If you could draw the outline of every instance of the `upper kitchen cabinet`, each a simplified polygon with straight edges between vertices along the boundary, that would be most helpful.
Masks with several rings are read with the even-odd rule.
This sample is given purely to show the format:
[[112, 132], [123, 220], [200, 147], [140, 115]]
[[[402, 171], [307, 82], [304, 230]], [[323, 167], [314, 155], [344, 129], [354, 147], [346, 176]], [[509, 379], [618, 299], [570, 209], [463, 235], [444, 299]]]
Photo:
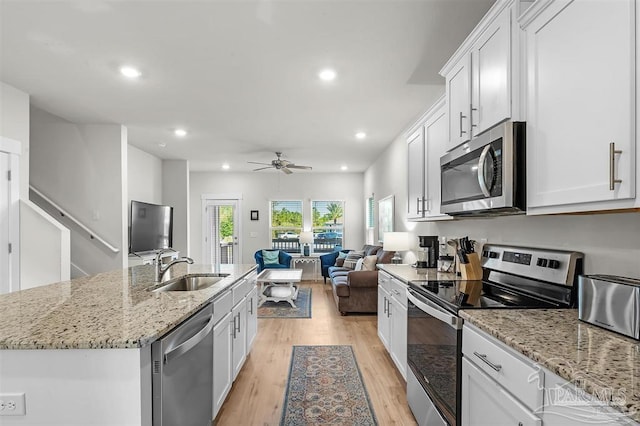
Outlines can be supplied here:
[[441, 191], [440, 186], [440, 158], [447, 150], [447, 130], [448, 122], [444, 95], [430, 108], [407, 134], [408, 168], [408, 191], [407, 220], [432, 220], [451, 219], [451, 217], [440, 212]]
[[517, 0], [498, 0], [450, 59], [440, 72], [446, 79], [446, 92], [448, 119], [448, 150], [453, 148], [507, 119], [522, 120], [521, 113], [520, 89], [521, 31], [515, 20], [523, 9], [531, 3]]
[[635, 0], [558, 0], [536, 2], [519, 20], [526, 33], [527, 81], [527, 201], [529, 214], [607, 210], [637, 207], [639, 202], [635, 199], [636, 135], [636, 19]]

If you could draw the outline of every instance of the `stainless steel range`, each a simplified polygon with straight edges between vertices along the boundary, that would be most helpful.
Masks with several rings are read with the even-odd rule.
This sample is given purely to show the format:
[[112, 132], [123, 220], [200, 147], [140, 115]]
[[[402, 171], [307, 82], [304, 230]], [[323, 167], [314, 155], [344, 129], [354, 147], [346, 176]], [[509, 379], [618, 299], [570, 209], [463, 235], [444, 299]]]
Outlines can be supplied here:
[[[408, 298], [408, 314], [407, 359], [410, 371], [407, 377], [407, 396], [412, 412], [420, 425], [460, 425], [460, 403], [462, 328], [463, 320], [457, 315], [460, 309], [555, 308], [574, 308], [577, 303], [576, 291], [578, 275], [582, 273], [583, 254], [577, 252], [541, 249], [492, 244], [485, 244], [482, 254], [483, 280], [475, 282], [455, 281], [414, 281], [409, 283]], [[482, 286], [478, 297], [470, 298], [467, 293], [474, 286]]]

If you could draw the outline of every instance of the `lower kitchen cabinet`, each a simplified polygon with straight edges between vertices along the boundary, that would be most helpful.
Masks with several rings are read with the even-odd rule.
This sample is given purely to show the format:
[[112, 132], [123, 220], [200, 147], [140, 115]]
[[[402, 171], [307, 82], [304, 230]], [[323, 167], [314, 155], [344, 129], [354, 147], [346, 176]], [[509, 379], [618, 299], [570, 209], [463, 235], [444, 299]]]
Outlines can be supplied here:
[[506, 390], [482, 371], [466, 358], [462, 359], [462, 407], [461, 414], [462, 426], [496, 425], [540, 426], [542, 422], [533, 412], [522, 404]]
[[391, 357], [402, 376], [406, 379], [407, 369], [407, 308], [406, 285], [382, 271], [378, 272], [378, 335]]
[[213, 369], [214, 379], [213, 383], [214, 387], [213, 393], [214, 401], [213, 414], [212, 418], [215, 418], [231, 388], [233, 378], [232, 361], [232, 315], [229, 311], [214, 327], [214, 371]]

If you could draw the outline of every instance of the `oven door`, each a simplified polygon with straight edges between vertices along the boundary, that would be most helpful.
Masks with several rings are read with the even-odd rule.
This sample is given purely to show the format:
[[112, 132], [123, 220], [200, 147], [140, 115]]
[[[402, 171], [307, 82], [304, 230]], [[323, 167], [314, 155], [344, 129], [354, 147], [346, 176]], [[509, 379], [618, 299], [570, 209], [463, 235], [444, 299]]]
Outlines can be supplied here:
[[461, 374], [461, 359], [460, 355], [462, 332], [462, 320], [454, 314], [450, 313], [411, 289], [408, 292], [408, 314], [407, 359], [413, 377], [408, 378], [408, 397], [410, 406], [419, 424], [435, 424], [434, 420], [428, 420], [424, 417], [432, 414], [425, 405], [425, 401], [421, 401], [415, 387], [418, 383], [428, 398], [427, 404], [432, 404], [443, 419], [450, 425], [456, 425], [457, 413], [460, 407], [458, 397]]

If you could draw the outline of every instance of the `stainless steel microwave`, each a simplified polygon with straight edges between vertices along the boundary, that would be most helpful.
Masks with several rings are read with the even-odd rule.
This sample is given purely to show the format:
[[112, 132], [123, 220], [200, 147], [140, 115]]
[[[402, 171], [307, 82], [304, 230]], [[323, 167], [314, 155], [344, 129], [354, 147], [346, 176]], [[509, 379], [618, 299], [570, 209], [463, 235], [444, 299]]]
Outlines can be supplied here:
[[450, 215], [491, 215], [524, 213], [526, 206], [526, 154], [525, 149], [526, 123], [507, 121], [489, 130], [468, 142], [448, 152], [441, 157], [441, 211]]

